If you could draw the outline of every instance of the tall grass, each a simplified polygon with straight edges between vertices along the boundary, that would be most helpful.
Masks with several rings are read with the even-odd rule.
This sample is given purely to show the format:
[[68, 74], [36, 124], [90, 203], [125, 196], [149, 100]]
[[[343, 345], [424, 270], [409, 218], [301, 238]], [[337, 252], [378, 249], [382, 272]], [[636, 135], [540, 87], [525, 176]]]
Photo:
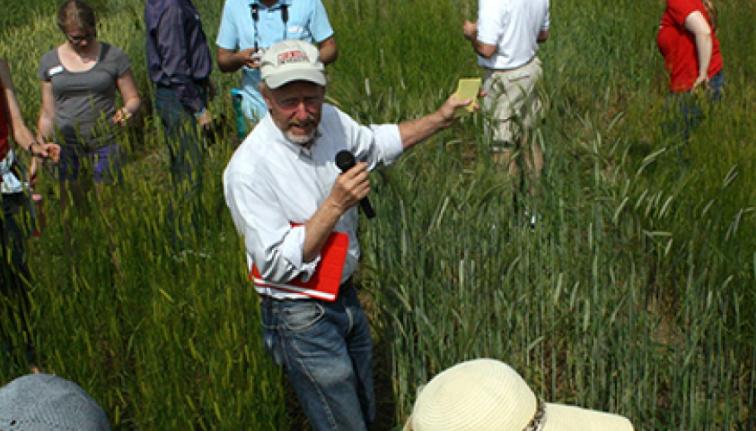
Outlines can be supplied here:
[[[629, 416], [638, 429], [753, 430], [756, 393], [756, 231], [754, 227], [756, 154], [752, 143], [756, 130], [752, 114], [754, 58], [746, 41], [753, 38], [754, 5], [742, 0], [721, 5], [719, 33], [726, 65], [727, 95], [684, 146], [660, 133], [665, 114], [666, 78], [653, 40], [663, 2], [622, 0], [611, 2], [566, 0], [552, 3], [552, 37], [542, 48], [547, 115], [535, 138], [545, 146], [547, 165], [539, 198], [520, 197], [514, 206], [511, 179], [490, 162], [479, 116], [469, 118], [404, 156], [396, 166], [373, 174], [373, 202], [380, 217], [362, 225], [363, 260], [358, 277], [377, 338], [378, 382], [392, 390], [382, 394], [378, 429], [392, 429], [408, 415], [418, 386], [444, 368], [467, 358], [487, 356], [511, 362], [544, 398], [614, 411]], [[156, 122], [147, 114], [142, 127], [121, 138], [132, 154], [124, 185], [94, 196], [86, 214], [59, 211], [54, 180], [44, 179], [48, 225], [42, 238], [31, 243], [35, 337], [45, 368], [81, 383], [105, 406], [117, 429], [284, 429], [289, 426], [281, 375], [262, 351], [256, 296], [246, 282], [242, 245], [226, 213], [220, 190], [220, 174], [233, 149], [230, 143], [209, 148], [205, 187], [198, 212], [171, 191], [162, 139]], [[390, 122], [421, 115], [441, 104], [459, 77], [479, 74], [472, 51], [461, 36], [461, 20], [475, 18], [474, 0], [419, 0], [396, 2], [326, 0], [342, 55], [329, 71], [329, 98], [363, 122]], [[0, 54], [10, 60], [26, 117], [34, 119], [38, 106], [36, 67], [40, 54], [61, 42], [47, 2], [33, 2], [5, 17]], [[144, 69], [142, 4], [121, 0], [102, 0], [100, 38], [128, 52], [143, 95], [151, 98]], [[209, 40], [214, 40], [222, 1], [198, 3]], [[180, 209], [181, 240], [178, 248], [166, 214], [170, 205]], [[522, 204], [536, 209], [542, 218], [532, 231], [521, 215]], [[0, 382], [24, 372], [21, 364], [0, 363]], [[234, 85], [237, 76], [214, 74], [220, 88]], [[229, 114], [228, 98], [218, 97], [212, 110]]]

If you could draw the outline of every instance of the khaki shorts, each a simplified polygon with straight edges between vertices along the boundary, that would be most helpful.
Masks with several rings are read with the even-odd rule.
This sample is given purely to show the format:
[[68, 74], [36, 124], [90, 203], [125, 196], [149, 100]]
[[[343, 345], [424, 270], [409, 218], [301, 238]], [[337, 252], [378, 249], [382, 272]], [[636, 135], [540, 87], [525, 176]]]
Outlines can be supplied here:
[[542, 69], [540, 60], [536, 56], [530, 62], [518, 68], [510, 70], [486, 70], [483, 89], [486, 93], [483, 103], [484, 112], [488, 118], [486, 130], [491, 139], [494, 146], [510, 145], [515, 143], [524, 132], [532, 128], [541, 117], [542, 104], [535, 89], [536, 83], [542, 78]]

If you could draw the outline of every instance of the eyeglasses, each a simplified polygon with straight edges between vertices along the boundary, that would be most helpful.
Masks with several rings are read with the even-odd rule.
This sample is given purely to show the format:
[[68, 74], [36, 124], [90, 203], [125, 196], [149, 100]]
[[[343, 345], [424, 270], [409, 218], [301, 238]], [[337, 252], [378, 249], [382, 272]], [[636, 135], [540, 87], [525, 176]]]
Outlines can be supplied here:
[[293, 110], [299, 107], [300, 103], [303, 103], [306, 109], [311, 109], [316, 107], [323, 103], [323, 97], [319, 96], [309, 96], [307, 97], [294, 97], [279, 99], [275, 100], [276, 104], [280, 107], [285, 110]]
[[96, 36], [95, 33], [89, 33], [79, 36], [78, 35], [74, 36], [66, 33], [66, 37], [69, 42], [75, 45], [79, 45], [81, 42], [85, 41], [89, 41], [93, 40]]

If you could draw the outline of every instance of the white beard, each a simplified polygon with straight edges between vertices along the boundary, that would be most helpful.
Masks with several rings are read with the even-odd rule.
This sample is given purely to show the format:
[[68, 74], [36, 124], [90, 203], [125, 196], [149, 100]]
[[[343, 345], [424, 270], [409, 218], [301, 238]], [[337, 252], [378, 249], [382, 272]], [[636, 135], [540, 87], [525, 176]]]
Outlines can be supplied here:
[[312, 132], [306, 135], [302, 135], [294, 134], [290, 132], [285, 132], [285, 135], [289, 141], [295, 144], [300, 145], [305, 145], [309, 143], [314, 139], [316, 135], [317, 129], [314, 129]]

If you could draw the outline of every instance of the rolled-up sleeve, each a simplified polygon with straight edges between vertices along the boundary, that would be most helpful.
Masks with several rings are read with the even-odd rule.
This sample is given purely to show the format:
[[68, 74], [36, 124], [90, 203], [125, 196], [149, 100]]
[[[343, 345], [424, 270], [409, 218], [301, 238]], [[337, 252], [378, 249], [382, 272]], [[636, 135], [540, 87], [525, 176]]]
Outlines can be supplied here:
[[291, 226], [279, 204], [278, 198], [269, 186], [258, 177], [254, 178], [249, 173], [242, 173], [228, 168], [224, 174], [224, 195], [236, 228], [243, 236], [248, 257], [255, 265], [264, 279], [277, 283], [286, 283], [297, 277], [308, 280], [316, 270], [319, 259], [303, 263], [303, 253], [305, 234], [305, 226]]
[[350, 149], [357, 159], [368, 163], [370, 171], [380, 165], [390, 165], [402, 154], [403, 148], [398, 125], [394, 124], [388, 124], [364, 126], [357, 123], [349, 116], [336, 109], [339, 122], [344, 130], [346, 141], [351, 145]]
[[291, 270], [282, 271], [281, 276], [276, 280], [287, 281], [297, 277], [306, 282], [314, 273], [320, 260], [320, 255], [311, 262], [303, 262], [303, 254], [306, 231], [304, 225], [291, 227], [281, 243], [279, 248], [281, 257], [286, 261], [290, 263]]

